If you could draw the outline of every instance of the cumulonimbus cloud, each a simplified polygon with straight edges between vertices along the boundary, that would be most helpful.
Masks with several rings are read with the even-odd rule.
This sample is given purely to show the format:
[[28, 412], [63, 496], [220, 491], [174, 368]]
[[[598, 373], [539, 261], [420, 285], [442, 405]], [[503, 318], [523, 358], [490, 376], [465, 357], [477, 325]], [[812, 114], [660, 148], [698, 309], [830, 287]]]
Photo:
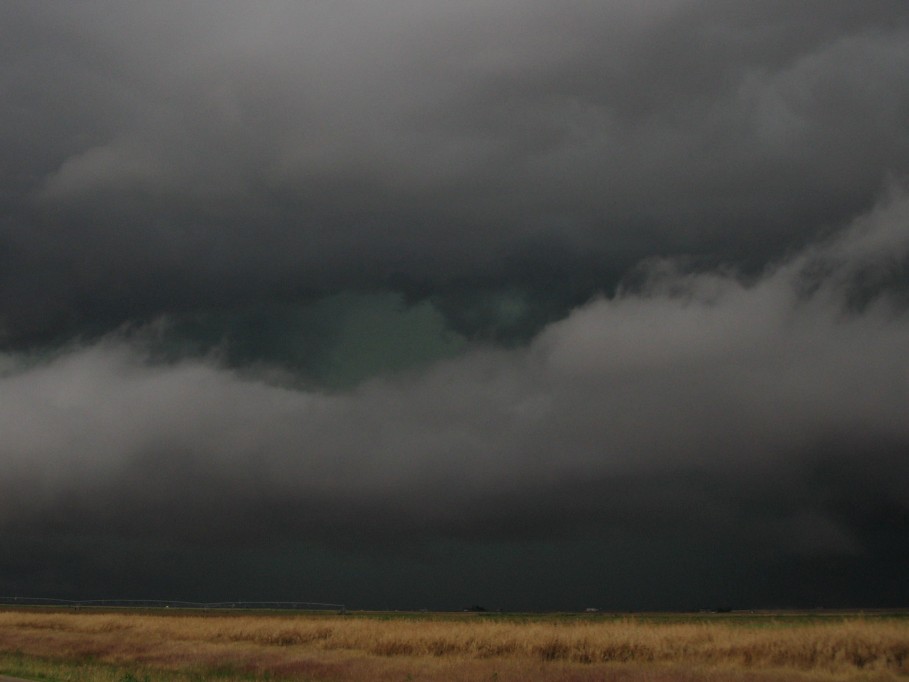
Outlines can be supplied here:
[[87, 524], [114, 532], [220, 537], [329, 536], [341, 529], [368, 534], [403, 528], [426, 534], [484, 534], [588, 524], [680, 523], [699, 508], [717, 504], [724, 514], [741, 514], [746, 527], [798, 539], [808, 535], [829, 551], [862, 551], [862, 524], [850, 515], [860, 500], [884, 500], [905, 510], [907, 472], [909, 365], [905, 351], [909, 322], [903, 283], [909, 248], [909, 198], [899, 191], [843, 231], [782, 260], [755, 279], [720, 271], [691, 272], [664, 261], [650, 263], [635, 287], [591, 302], [543, 330], [527, 348], [475, 348], [423, 371], [369, 380], [348, 391], [323, 392], [281, 385], [198, 358], [154, 363], [135, 342], [116, 336], [70, 348], [45, 361], [7, 354], [0, 384], [1, 481], [0, 524], [6, 528]]
[[909, 173], [906, 121], [909, 19], [903, 2], [814, 1], [781, 9], [777, 2], [667, 2], [659, 4], [565, 2], [556, 7], [533, 0], [452, 3], [391, 0], [378, 8], [369, 3], [265, 3], [255, 13], [231, 3], [160, 3], [152, 7], [39, 3], [0, 9], [5, 107], [0, 114], [3, 143], [0, 237], [0, 343], [16, 348], [102, 322], [108, 326], [159, 314], [361, 288], [410, 287], [430, 293], [455, 284], [590, 280], [583, 294], [611, 288], [618, 273], [652, 254], [691, 253], [764, 262], [869, 208], [886, 175]]

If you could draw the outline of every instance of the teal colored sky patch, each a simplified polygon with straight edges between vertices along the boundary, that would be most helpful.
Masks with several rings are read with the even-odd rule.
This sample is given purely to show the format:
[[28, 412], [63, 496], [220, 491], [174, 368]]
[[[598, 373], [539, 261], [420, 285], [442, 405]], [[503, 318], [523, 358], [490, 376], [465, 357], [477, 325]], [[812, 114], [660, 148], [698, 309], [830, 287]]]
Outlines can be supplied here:
[[423, 368], [437, 361], [456, 356], [468, 345], [465, 337], [449, 328], [443, 316], [429, 300], [407, 305], [398, 293], [341, 293], [310, 302], [250, 306], [238, 309], [200, 312], [175, 318], [155, 342], [156, 350], [171, 358], [214, 354], [230, 366], [238, 368], [267, 365], [284, 368], [306, 381], [331, 389], [346, 389], [372, 377]]
[[442, 315], [427, 301], [407, 306], [397, 294], [386, 293], [366, 296], [345, 294], [327, 299], [321, 305], [331, 306], [339, 312], [334, 342], [326, 354], [322, 377], [330, 386], [349, 387], [373, 376], [420, 368], [446, 358], [454, 357], [466, 347], [467, 339], [448, 328]]

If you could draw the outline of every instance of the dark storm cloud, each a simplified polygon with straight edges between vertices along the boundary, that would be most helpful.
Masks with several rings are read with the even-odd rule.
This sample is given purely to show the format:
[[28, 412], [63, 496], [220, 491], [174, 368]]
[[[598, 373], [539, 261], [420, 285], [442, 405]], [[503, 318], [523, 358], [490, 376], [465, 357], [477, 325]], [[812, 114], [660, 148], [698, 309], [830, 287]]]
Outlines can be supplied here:
[[[449, 537], [486, 540], [559, 536], [591, 528], [704, 537], [706, 528], [773, 555], [852, 556], [880, 550], [876, 533], [896, 538], [906, 524], [909, 373], [905, 351], [909, 324], [904, 299], [868, 282], [887, 282], [909, 259], [909, 199], [900, 192], [831, 240], [808, 247], [751, 281], [713, 271], [693, 274], [665, 261], [653, 264], [636, 290], [596, 300], [548, 327], [526, 349], [475, 349], [420, 372], [370, 380], [347, 392], [327, 393], [279, 385], [199, 360], [152, 364], [136, 346], [114, 337], [36, 364], [20, 355], [6, 355], [0, 402], [3, 459], [0, 521], [7, 532], [92, 528], [97, 532], [220, 543], [307, 538], [320, 541]], [[860, 308], [851, 299], [857, 286], [864, 291]]]
[[[74, 593], [157, 584], [159, 594], [213, 594], [259, 574], [292, 589], [277, 564], [305, 564], [310, 580], [370, 599], [404, 593], [389, 576], [406, 574], [409, 585], [481, 584], [489, 562], [506, 568], [488, 580], [527, 607], [548, 584], [552, 609], [613, 577], [628, 590], [625, 605], [688, 605], [673, 594], [725, 595], [715, 584], [746, 584], [747, 598], [887, 602], [906, 594], [907, 464], [909, 202], [901, 185], [909, 170], [909, 8], [899, 1], [718, 2], [342, 2], [8, 3], [0, 7], [0, 562], [0, 588]], [[555, 547], [577, 567], [561, 586]], [[388, 589], [362, 580], [365, 565]]]
[[753, 266], [870, 207], [885, 178], [908, 171], [907, 10], [902, 2], [717, 3], [452, 3], [396, 1], [384, 3], [160, 3], [147, 7], [104, 3], [7, 5], [2, 11], [3, 145], [0, 238], [0, 326], [8, 344], [75, 329], [88, 321], [109, 326], [166, 311], [311, 295], [351, 288], [403, 287], [422, 295], [455, 291], [441, 306], [463, 322], [459, 292], [511, 284], [537, 291], [561, 281], [572, 291], [552, 303], [563, 308], [614, 283], [621, 271], [647, 255], [682, 252], [751, 261]]

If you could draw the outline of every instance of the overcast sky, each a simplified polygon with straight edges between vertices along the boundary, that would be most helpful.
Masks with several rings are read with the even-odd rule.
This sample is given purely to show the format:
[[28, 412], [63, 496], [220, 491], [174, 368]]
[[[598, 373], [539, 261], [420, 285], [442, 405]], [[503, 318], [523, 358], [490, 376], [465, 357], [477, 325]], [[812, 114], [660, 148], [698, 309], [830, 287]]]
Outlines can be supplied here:
[[909, 86], [909, 9], [904, 0], [501, 1], [103, 2], [0, 4], [0, 520], [0, 595], [340, 601], [353, 608], [697, 608], [707, 606], [906, 606], [909, 602]]

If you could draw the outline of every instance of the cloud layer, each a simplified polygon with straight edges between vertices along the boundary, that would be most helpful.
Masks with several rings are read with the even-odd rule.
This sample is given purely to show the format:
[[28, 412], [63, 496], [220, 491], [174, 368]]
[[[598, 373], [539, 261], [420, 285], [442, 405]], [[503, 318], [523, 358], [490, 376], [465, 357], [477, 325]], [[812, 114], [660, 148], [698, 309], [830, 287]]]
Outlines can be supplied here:
[[834, 238], [783, 261], [752, 281], [716, 272], [686, 272], [665, 261], [652, 264], [637, 289], [594, 301], [547, 328], [527, 347], [509, 350], [477, 348], [420, 372], [370, 380], [350, 391], [329, 393], [276, 384], [199, 359], [151, 364], [141, 348], [116, 337], [62, 352], [53, 360], [17, 367], [18, 358], [9, 356], [0, 394], [4, 456], [2, 474], [5, 524], [89, 525], [114, 533], [182, 536], [187, 540], [359, 536], [389, 539], [438, 535], [479, 539], [560, 533], [586, 525], [685, 527], [687, 523], [742, 524], [742, 530], [786, 552], [863, 552], [862, 504], [890, 506], [906, 514], [909, 375], [905, 352], [909, 323], [904, 300], [871, 285], [904, 271], [909, 253], [909, 199], [900, 194]]
[[612, 285], [624, 270], [648, 255], [690, 253], [762, 262], [871, 207], [886, 177], [909, 172], [905, 123], [909, 103], [907, 13], [902, 2], [814, 2], [782, 10], [778, 3], [673, 2], [660, 5], [516, 2], [444, 4], [395, 0], [374, 8], [367, 3], [268, 3], [254, 11], [235, 3], [164, 3], [143, 9], [96, 2], [73, 7], [47, 3], [4, 9], [3, 215], [0, 227], [0, 320], [7, 343], [55, 334], [101, 318], [115, 325], [133, 316], [350, 288], [405, 287], [424, 294], [470, 283], [485, 286], [509, 281], [539, 291], [561, 281], [589, 292]]
[[[221, 590], [274, 580], [281, 563], [307, 562], [309, 579], [377, 602], [432, 585], [481, 586], [527, 607], [540, 607], [536, 583], [551, 585], [553, 609], [613, 579], [633, 604], [681, 605], [685, 593], [719, 601], [744, 584], [742, 600], [905, 602], [907, 509], [909, 245], [909, 10], [903, 0], [778, 2], [440, 2], [428, 0], [233, 3], [65, 4], [36, 1], [0, 9], [0, 493], [0, 589], [83, 594], [105, 584], [170, 593], [152, 567], [170, 566], [187, 598]], [[555, 547], [575, 563], [560, 587]], [[511, 568], [483, 573], [484, 562]]]

